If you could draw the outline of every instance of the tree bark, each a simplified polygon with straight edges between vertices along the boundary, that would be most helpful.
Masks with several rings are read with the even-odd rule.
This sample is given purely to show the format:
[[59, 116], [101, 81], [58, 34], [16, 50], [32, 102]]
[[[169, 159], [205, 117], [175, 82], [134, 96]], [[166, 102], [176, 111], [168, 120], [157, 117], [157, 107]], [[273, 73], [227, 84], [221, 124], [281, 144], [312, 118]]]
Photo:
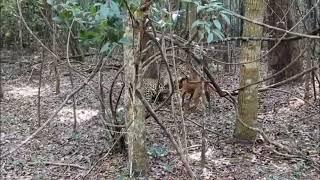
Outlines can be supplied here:
[[[239, 91], [238, 102], [239, 100], [238, 112], [238, 116], [234, 133], [235, 138], [246, 141], [254, 141], [256, 136], [256, 132], [245, 127], [241, 122], [241, 121], [252, 127], [256, 127], [257, 122], [258, 102], [258, 89], [257, 85], [253, 85]], [[243, 64], [240, 69], [240, 86], [242, 87], [253, 82], [257, 82], [259, 79], [259, 62], [252, 62], [254, 63]], [[247, 41], [243, 41], [242, 44], [241, 56], [242, 62], [247, 62], [252, 61], [260, 56], [261, 44], [259, 41], [251, 42]], [[245, 0], [245, 16], [251, 19], [262, 21], [263, 18], [264, 6], [263, 0]], [[262, 27], [246, 22], [245, 21], [243, 35], [247, 37], [252, 36], [262, 36]]]
[[[141, 87], [141, 58], [141, 54], [135, 56], [133, 52], [141, 52], [139, 48], [146, 46], [139, 44], [144, 41], [142, 38], [144, 37], [143, 30], [139, 32], [140, 28], [133, 29], [133, 25], [131, 24], [131, 20], [127, 17], [126, 23], [125, 36], [134, 41], [134, 44], [128, 44], [124, 45], [125, 72], [125, 97], [124, 99], [126, 108], [126, 123], [128, 127], [127, 139], [128, 145], [128, 151], [130, 175], [132, 177], [143, 176], [147, 173], [148, 157], [146, 147], [146, 139], [145, 116], [145, 108], [143, 104], [136, 95], [136, 90], [139, 89], [143, 94], [143, 90]], [[141, 20], [139, 25], [143, 25], [142, 20]], [[139, 45], [141, 46], [133, 47], [133, 45]], [[132, 38], [135, 37], [136, 39]]]

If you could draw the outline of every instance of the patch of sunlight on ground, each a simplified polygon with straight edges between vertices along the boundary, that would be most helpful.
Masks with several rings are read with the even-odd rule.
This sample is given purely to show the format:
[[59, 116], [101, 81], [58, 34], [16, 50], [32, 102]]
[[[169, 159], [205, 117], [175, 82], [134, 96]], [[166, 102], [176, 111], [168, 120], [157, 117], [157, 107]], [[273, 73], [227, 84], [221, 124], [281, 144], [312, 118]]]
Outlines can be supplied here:
[[[77, 109], [76, 112], [77, 123], [81, 123], [89, 120], [95, 116], [97, 116], [99, 111], [98, 110], [88, 109]], [[69, 108], [63, 108], [58, 114], [58, 119], [62, 122], [72, 122], [72, 124], [74, 120], [73, 113], [73, 108], [71, 107]]]
[[[8, 90], [6, 90], [6, 93], [12, 95], [12, 97], [17, 99], [22, 98], [30, 97], [35, 96], [37, 96], [38, 92], [38, 87], [34, 87], [25, 85], [26, 86], [9, 86]], [[51, 87], [47, 85], [45, 85], [41, 87], [41, 96], [42, 96], [49, 91]]]
[[28, 97], [32, 96], [36, 96], [38, 92], [38, 88], [30, 87], [31, 86], [27, 86], [23, 87], [11, 87], [13, 88], [5, 93], [11, 94], [14, 98]]

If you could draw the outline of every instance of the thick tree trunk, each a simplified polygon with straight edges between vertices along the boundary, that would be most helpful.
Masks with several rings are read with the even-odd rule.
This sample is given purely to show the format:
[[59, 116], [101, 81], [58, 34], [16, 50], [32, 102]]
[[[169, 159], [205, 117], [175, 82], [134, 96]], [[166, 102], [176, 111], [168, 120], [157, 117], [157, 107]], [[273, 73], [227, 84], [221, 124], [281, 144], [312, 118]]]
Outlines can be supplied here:
[[[131, 22], [132, 22], [128, 17], [126, 24], [125, 36], [135, 41], [131, 44], [124, 45], [125, 73], [126, 84], [124, 101], [126, 106], [126, 123], [128, 127], [127, 135], [128, 149], [129, 162], [130, 176], [133, 177], [141, 176], [145, 176], [147, 171], [148, 166], [148, 157], [146, 149], [146, 138], [145, 115], [145, 108], [143, 104], [136, 95], [136, 91], [138, 88], [140, 92], [143, 93], [143, 89], [141, 87], [142, 74], [141, 69], [142, 60], [141, 58], [141, 54], [137, 54], [135, 57], [133, 52], [141, 52], [146, 46], [146, 40], [143, 39], [145, 36], [143, 29], [143, 27], [133, 28]], [[140, 25], [144, 25], [145, 18], [137, 17]], [[133, 44], [138, 45], [137, 47], [133, 47]], [[132, 39], [135, 37], [136, 39]]]
[[[136, 176], [140, 174], [144, 174], [146, 170], [147, 162], [146, 143], [145, 114], [145, 109], [143, 105], [139, 99], [135, 95], [136, 89], [140, 89], [140, 80], [137, 81], [137, 84], [135, 84], [135, 79], [136, 75], [134, 62], [134, 58], [132, 46], [127, 46], [127, 44], [124, 48], [124, 56], [126, 68], [125, 69], [126, 88], [125, 95], [125, 102], [127, 111], [126, 116], [126, 121], [128, 126], [128, 132], [127, 136], [128, 146], [129, 164], [131, 175]], [[132, 34], [132, 28], [128, 25], [126, 28], [126, 35], [128, 36]]]
[[[275, 26], [284, 29], [291, 29], [295, 25], [294, 20], [295, 19], [294, 14], [294, 9], [290, 0], [269, 0], [268, 3], [269, 5], [267, 9], [267, 16], [266, 20], [269, 25]], [[275, 48], [270, 52], [269, 57], [270, 59], [268, 63], [270, 72], [275, 73], [279, 71], [288, 65], [299, 53], [299, 44], [295, 41], [283, 41]], [[302, 61], [297, 61], [299, 62], [294, 63], [291, 67], [284, 72], [275, 77], [271, 83], [279, 82], [301, 72], [303, 70]], [[283, 36], [283, 32], [276, 31], [272, 31], [271, 36], [278, 38]], [[268, 43], [268, 48], [270, 49], [278, 42], [270, 41]]]
[[[234, 133], [235, 138], [241, 140], [250, 141], [254, 141], [256, 136], [256, 131], [251, 130], [245, 126], [239, 121], [241, 121], [250, 126], [255, 127], [257, 123], [258, 101], [258, 90], [257, 85], [253, 85], [240, 90], [238, 98], [239, 103], [238, 112], [238, 116]], [[240, 86], [242, 87], [259, 80], [259, 65], [258, 61], [253, 63], [245, 64], [241, 66], [240, 79]], [[262, 21], [263, 17], [263, 10], [264, 5], [263, 0], [245, 0], [245, 16], [251, 19]], [[255, 42], [243, 41], [242, 44], [241, 56], [242, 62], [252, 61], [260, 56], [260, 51], [261, 49], [260, 42], [256, 41]], [[258, 37], [262, 35], [262, 27], [246, 22], [244, 24], [244, 30], [243, 34], [247, 37], [252, 36], [256, 36]]]

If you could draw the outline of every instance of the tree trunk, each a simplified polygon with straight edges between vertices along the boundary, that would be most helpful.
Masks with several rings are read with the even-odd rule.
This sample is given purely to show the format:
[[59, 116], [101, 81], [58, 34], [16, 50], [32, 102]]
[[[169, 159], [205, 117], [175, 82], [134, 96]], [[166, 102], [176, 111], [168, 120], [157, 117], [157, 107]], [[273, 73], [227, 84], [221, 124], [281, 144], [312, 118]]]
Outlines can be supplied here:
[[[187, 13], [188, 27], [187, 27], [189, 34], [189, 39], [194, 38], [192, 37], [196, 32], [197, 34], [197, 28], [193, 28], [192, 30], [192, 25], [197, 19], [197, 6], [193, 3], [188, 3], [188, 15]], [[190, 73], [189, 75], [190, 80], [195, 81], [199, 81], [200, 79], [200, 77], [197, 72], [196, 73], [192, 67], [192, 59], [194, 59], [190, 56], [192, 55], [188, 55], [187, 67], [189, 72], [187, 72], [187, 74]], [[198, 42], [199, 40], [199, 38], [198, 33], [194, 39], [194, 41]]]
[[[258, 101], [258, 89], [257, 85], [253, 85], [240, 90], [238, 98], [239, 103], [238, 112], [238, 116], [234, 133], [234, 135], [237, 139], [247, 141], [254, 141], [256, 136], [256, 131], [251, 130], [242, 124], [240, 120], [246, 124], [250, 126], [255, 127], [257, 123]], [[253, 82], [257, 82], [259, 79], [259, 62], [252, 62], [254, 63], [245, 64], [241, 66], [240, 71], [240, 86], [242, 87]], [[261, 22], [263, 18], [264, 6], [263, 0], [245, 0], [245, 16], [251, 19], [253, 19]], [[242, 62], [248, 62], [260, 57], [261, 43], [258, 41], [251, 42], [247, 41], [243, 41], [242, 44], [241, 56]], [[247, 37], [251, 36], [260, 37], [262, 34], [262, 27], [246, 22], [244, 24], [244, 30], [243, 34]]]
[[[57, 45], [56, 28], [57, 27], [55, 23], [55, 22], [52, 21], [53, 15], [54, 17], [51, 7], [52, 6], [48, 4], [46, 0], [43, 0], [44, 7], [45, 11], [45, 15], [48, 20], [48, 21], [53, 29], [53, 32], [51, 32], [52, 43], [51, 48], [52, 52], [57, 53], [57, 48], [56, 50]], [[53, 62], [52, 67], [54, 71], [55, 81], [55, 94], [60, 94], [60, 76], [58, 68], [58, 63], [59, 63], [57, 59], [55, 58], [53, 58]], [[51, 70], [50, 71], [51, 73]]]
[[[133, 49], [140, 47], [133, 47], [133, 44], [126, 44], [128, 45], [124, 45], [125, 72], [126, 85], [125, 86], [125, 98], [124, 98], [126, 109], [126, 121], [128, 128], [127, 138], [128, 146], [128, 151], [130, 172], [130, 176], [137, 176], [146, 174], [148, 158], [146, 148], [146, 139], [145, 116], [145, 107], [136, 95], [136, 91], [138, 88], [142, 94], [144, 89], [141, 89], [141, 76], [139, 76], [140, 72], [141, 62], [140, 56], [134, 56], [133, 52], [140, 52]], [[139, 42], [143, 41], [143, 34], [139, 33], [138, 29], [133, 31], [131, 20], [127, 17], [125, 35], [128, 39], [132, 39], [135, 37], [138, 39], [134, 39], [135, 43], [134, 44], [139, 44]], [[132, 36], [133, 32], [134, 36]]]
[[[275, 26], [284, 29], [291, 29], [295, 23], [294, 22], [295, 17], [294, 16], [294, 9], [291, 5], [291, 1], [287, 0], [269, 0], [269, 6], [267, 9], [267, 16], [266, 20], [269, 25]], [[270, 52], [269, 57], [270, 59], [268, 63], [269, 69], [270, 72], [275, 73], [279, 71], [288, 65], [299, 53], [299, 44], [295, 41], [283, 41], [275, 48]], [[303, 69], [302, 62], [298, 61], [289, 68], [284, 72], [276, 76], [271, 83], [279, 82], [301, 72]], [[283, 36], [283, 32], [276, 31], [272, 31], [271, 35], [275, 38], [279, 38], [279, 37]], [[268, 48], [270, 49], [278, 42], [270, 41], [268, 43]]]
[[2, 74], [0, 71], [0, 104], [2, 100], [2, 99], [4, 96], [4, 92], [2, 86], [2, 82], [3, 84], [2, 79]]

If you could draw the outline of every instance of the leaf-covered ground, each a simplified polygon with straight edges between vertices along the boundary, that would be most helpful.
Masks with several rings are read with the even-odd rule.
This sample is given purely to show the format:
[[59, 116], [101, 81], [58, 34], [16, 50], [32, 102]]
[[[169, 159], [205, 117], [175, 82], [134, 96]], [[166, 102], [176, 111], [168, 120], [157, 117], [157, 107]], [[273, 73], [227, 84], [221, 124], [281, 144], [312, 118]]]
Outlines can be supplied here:
[[[76, 95], [77, 103], [77, 123], [76, 132], [73, 131], [73, 116], [72, 101], [69, 101], [49, 125], [28, 143], [17, 151], [1, 160], [0, 168], [1, 172], [1, 179], [81, 179], [98, 160], [106, 155], [112, 145], [109, 138], [105, 125], [100, 117], [100, 105], [96, 94], [98, 90], [97, 78]], [[261, 140], [254, 144], [241, 144], [234, 142], [232, 137], [235, 121], [235, 111], [230, 103], [214, 94], [212, 112], [206, 112], [201, 108], [196, 112], [185, 112], [185, 119], [187, 139], [188, 159], [194, 170], [205, 179], [320, 179], [319, 173], [312, 163], [298, 158], [288, 158], [275, 154], [272, 147]], [[265, 130], [268, 137], [272, 140], [288, 146], [293, 150], [298, 150], [319, 163], [319, 142], [320, 104], [319, 100], [310, 99], [308, 104], [301, 99], [304, 94], [304, 83], [294, 83], [278, 88], [284, 91], [268, 91], [260, 94], [259, 114], [258, 119], [260, 127]], [[38, 79], [28, 82], [31, 68], [24, 65], [20, 67], [14, 64], [1, 64], [2, 80], [5, 96], [1, 103], [1, 155], [14, 147], [24, 140], [38, 128], [37, 102], [38, 84]], [[150, 179], [189, 179], [180, 160], [168, 139], [153, 119], [149, 118], [147, 122], [148, 133], [147, 137], [150, 162], [149, 173]], [[49, 68], [45, 65], [43, 84], [41, 88], [41, 124], [45, 122], [54, 112], [71, 91], [71, 87], [67, 69], [60, 68], [61, 74], [61, 94], [57, 95], [54, 92], [54, 81], [53, 74], [49, 75]], [[111, 152], [88, 174], [87, 179], [125, 179], [129, 173], [126, 155], [115, 152]], [[182, 122], [168, 113], [170, 105], [158, 114], [162, 121], [173, 133], [181, 132]], [[238, 83], [238, 74], [218, 72], [215, 76], [219, 85], [228, 90], [236, 88]], [[206, 166], [205, 170], [201, 170], [200, 165], [201, 139], [201, 128], [197, 125], [205, 122], [207, 130], [207, 141]], [[110, 85], [115, 74], [114, 70], [104, 71], [104, 86], [108, 88], [104, 91], [108, 94]], [[83, 78], [75, 75], [75, 86], [77, 87], [83, 83]], [[89, 65], [73, 65], [79, 70], [87, 69]], [[116, 86], [116, 92], [119, 92], [120, 82]], [[179, 113], [178, 107], [175, 113]], [[35, 58], [36, 54], [30, 57]]]

